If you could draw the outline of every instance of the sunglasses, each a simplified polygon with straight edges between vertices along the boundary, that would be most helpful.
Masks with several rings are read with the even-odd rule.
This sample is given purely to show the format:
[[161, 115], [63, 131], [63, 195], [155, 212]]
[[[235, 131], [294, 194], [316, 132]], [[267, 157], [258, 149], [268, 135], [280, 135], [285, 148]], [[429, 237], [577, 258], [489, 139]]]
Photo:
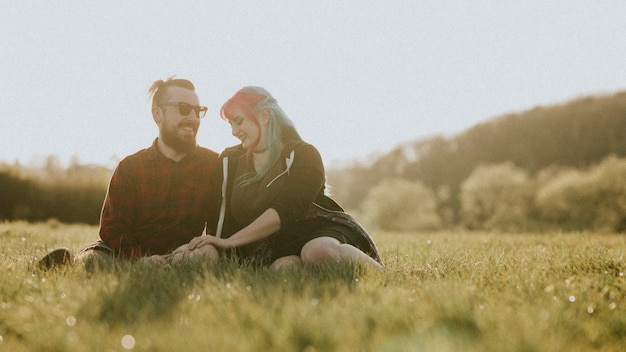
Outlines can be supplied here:
[[206, 114], [208, 108], [204, 106], [196, 106], [192, 105], [182, 102], [176, 102], [172, 103], [165, 103], [157, 105], [159, 106], [178, 106], [179, 112], [182, 116], [187, 116], [193, 110], [195, 114], [194, 115], [198, 118], [203, 118]]

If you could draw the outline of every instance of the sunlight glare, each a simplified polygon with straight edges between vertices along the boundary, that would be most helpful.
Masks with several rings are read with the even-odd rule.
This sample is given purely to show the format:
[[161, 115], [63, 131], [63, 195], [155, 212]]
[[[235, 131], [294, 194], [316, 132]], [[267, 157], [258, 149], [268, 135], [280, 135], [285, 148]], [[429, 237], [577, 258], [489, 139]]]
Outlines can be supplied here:
[[133, 349], [135, 345], [135, 338], [131, 335], [126, 335], [122, 337], [121, 343], [123, 348], [129, 350], [129, 349]]

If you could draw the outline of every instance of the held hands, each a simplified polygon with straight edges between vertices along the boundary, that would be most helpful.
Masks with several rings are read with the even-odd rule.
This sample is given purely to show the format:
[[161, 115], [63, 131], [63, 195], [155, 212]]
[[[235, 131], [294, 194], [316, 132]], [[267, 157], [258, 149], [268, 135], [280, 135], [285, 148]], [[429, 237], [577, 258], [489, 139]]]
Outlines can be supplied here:
[[[186, 262], [195, 261], [206, 261], [214, 263], [219, 259], [219, 253], [215, 247], [217, 246], [213, 242], [205, 241], [197, 241], [198, 243], [193, 249], [190, 244], [185, 244], [179, 247], [171, 253], [163, 255], [154, 255], [141, 258], [139, 261], [140, 262], [152, 265], [156, 264], [164, 266], [175, 265]], [[203, 236], [194, 238], [194, 240], [204, 237], [215, 237], [213, 236]], [[213, 246], [209, 246], [209, 244], [213, 244]]]
[[189, 250], [193, 250], [204, 246], [211, 245], [215, 247], [224, 249], [231, 248], [231, 241], [228, 239], [219, 238], [215, 236], [211, 235], [205, 235], [203, 236], [199, 236], [194, 238], [190, 241], [188, 246]]

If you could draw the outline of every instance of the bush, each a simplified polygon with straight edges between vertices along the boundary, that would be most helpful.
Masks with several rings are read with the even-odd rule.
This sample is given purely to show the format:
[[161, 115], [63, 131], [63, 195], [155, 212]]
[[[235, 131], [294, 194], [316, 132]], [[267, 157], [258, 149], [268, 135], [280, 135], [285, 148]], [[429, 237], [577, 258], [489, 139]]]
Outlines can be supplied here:
[[437, 213], [437, 200], [433, 192], [420, 182], [397, 179], [386, 179], [370, 190], [363, 206], [365, 216], [371, 219], [380, 230], [396, 231], [436, 230], [441, 228], [441, 220]]
[[11, 220], [20, 219], [21, 213], [25, 212], [28, 206], [27, 198], [28, 192], [34, 185], [29, 181], [24, 179], [10, 170], [0, 170], [0, 194], [2, 198], [0, 202], [0, 220]]
[[461, 218], [463, 225], [470, 229], [477, 229], [515, 231], [523, 230], [528, 228], [529, 213], [532, 197], [532, 186], [528, 176], [524, 170], [516, 167], [510, 162], [500, 164], [481, 166], [477, 167], [461, 185]]
[[587, 171], [578, 171], [572, 170], [560, 173], [538, 190], [536, 198], [536, 205], [544, 221], [551, 223], [567, 230], [583, 230], [616, 231], [621, 232], [626, 231], [626, 160], [609, 157], [601, 163]]
[[97, 224], [111, 171], [101, 166], [79, 164], [76, 160], [67, 168], [62, 168], [57, 158], [49, 157], [43, 167], [37, 168], [26, 168], [19, 165], [11, 166], [0, 164], [0, 221], [7, 220], [45, 221], [49, 219], [56, 219], [60, 222]]

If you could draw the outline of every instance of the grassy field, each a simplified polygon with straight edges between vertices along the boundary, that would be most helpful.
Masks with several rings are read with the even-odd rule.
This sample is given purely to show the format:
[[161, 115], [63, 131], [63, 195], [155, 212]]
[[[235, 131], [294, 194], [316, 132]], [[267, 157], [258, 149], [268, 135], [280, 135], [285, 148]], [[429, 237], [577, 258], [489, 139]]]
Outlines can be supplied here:
[[78, 265], [57, 271], [42, 272], [35, 269], [36, 259], [56, 246], [66, 246], [75, 251], [98, 236], [96, 227], [51, 223], [42, 224], [0, 223], [0, 351], [421, 351], [621, 351], [626, 349], [626, 263], [626, 235], [573, 234], [429, 233], [380, 233], [375, 237], [388, 270], [382, 272], [364, 270], [346, 263], [278, 272], [269, 272], [225, 261], [213, 266], [199, 264], [165, 268], [136, 264], [111, 262], [91, 272]]

